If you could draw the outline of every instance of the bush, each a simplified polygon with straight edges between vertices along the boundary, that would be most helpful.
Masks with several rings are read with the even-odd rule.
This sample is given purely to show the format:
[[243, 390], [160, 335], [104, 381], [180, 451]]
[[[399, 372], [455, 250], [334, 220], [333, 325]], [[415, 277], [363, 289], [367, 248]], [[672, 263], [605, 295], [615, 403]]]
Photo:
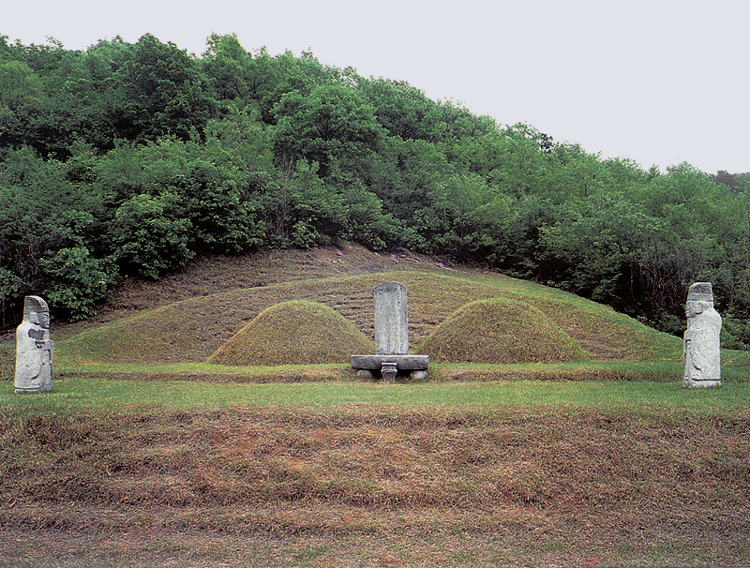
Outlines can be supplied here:
[[178, 216], [177, 199], [173, 194], [167, 194], [157, 197], [141, 194], [133, 197], [118, 208], [110, 234], [116, 248], [115, 257], [126, 274], [134, 274], [147, 279], [156, 280], [162, 275], [182, 268], [195, 255], [188, 246], [192, 225], [189, 220]]
[[51, 258], [40, 262], [49, 282], [43, 293], [52, 308], [59, 311], [58, 315], [72, 321], [85, 319], [96, 314], [95, 306], [97, 302], [105, 298], [107, 293], [108, 283], [115, 279], [114, 271], [106, 269], [106, 262], [91, 256], [88, 249], [84, 247], [62, 248]]
[[25, 286], [24, 281], [10, 270], [4, 268], [0, 268], [0, 313], [1, 319], [0, 324], [4, 327], [16, 319], [16, 312], [14, 309], [23, 293]]

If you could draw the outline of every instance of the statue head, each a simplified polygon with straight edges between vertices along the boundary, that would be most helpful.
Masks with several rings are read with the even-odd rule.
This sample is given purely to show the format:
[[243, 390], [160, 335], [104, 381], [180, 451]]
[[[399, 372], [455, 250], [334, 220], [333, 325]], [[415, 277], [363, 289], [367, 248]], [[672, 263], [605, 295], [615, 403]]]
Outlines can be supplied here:
[[687, 318], [692, 318], [714, 307], [712, 284], [709, 282], [698, 282], [691, 285], [689, 289], [686, 305], [686, 314]]
[[37, 325], [44, 329], [48, 329], [50, 325], [50, 315], [48, 306], [44, 299], [38, 296], [26, 296], [24, 303], [24, 320]]

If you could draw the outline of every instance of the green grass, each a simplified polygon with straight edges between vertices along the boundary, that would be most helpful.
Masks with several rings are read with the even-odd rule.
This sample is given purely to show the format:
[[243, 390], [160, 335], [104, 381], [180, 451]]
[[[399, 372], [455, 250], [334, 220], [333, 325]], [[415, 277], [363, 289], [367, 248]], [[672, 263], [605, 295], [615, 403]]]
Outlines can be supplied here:
[[[414, 346], [429, 335], [452, 314], [470, 302], [498, 298], [521, 301], [539, 310], [583, 349], [587, 357], [595, 360], [680, 361], [682, 344], [679, 338], [656, 332], [609, 308], [560, 291], [494, 274], [465, 277], [414, 271], [391, 272], [281, 283], [261, 287], [235, 290], [182, 301], [136, 314], [70, 337], [58, 342], [58, 359], [60, 363], [143, 363], [147, 364], [200, 362], [205, 361], [259, 314], [272, 306], [293, 300], [303, 300], [324, 304], [344, 316], [368, 337], [373, 338], [372, 288], [387, 280], [401, 280], [409, 289], [410, 343]], [[475, 337], [481, 330], [465, 329], [465, 337]]]
[[267, 384], [213, 383], [168, 380], [140, 381], [114, 380], [81, 377], [58, 380], [53, 393], [23, 396], [11, 394], [8, 383], [0, 399], [0, 410], [11, 413], [14, 408], [36, 408], [47, 413], [56, 409], [81, 409], [103, 411], [137, 409], [147, 406], [163, 407], [169, 410], [193, 410], [209, 408], [235, 408], [245, 406], [283, 406], [287, 405], [320, 408], [350, 405], [381, 405], [414, 408], [439, 406], [484, 408], [488, 411], [501, 407], [544, 406], [638, 411], [662, 409], [666, 412], [692, 412], [700, 414], [730, 413], [750, 407], [750, 382], [728, 382], [719, 389], [703, 390], [684, 390], [680, 382], [568, 381], [543, 381], [527, 380], [503, 382], [491, 382], [395, 384], [339, 382]]

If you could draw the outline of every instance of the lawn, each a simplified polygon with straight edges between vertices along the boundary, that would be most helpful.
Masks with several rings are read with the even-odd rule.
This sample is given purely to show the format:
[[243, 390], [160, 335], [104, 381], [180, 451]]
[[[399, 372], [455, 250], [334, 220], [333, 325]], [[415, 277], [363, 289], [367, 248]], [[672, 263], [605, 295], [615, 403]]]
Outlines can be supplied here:
[[750, 558], [750, 382], [735, 381], [713, 390], [684, 390], [678, 381], [512, 381], [387, 384], [343, 381], [273, 384], [171, 380], [103, 380], [92, 376], [58, 379], [55, 392], [41, 395], [12, 395], [9, 382], [0, 397], [0, 566], [154, 566], [563, 566], [742, 565]]
[[77, 377], [55, 381], [55, 392], [34, 396], [12, 396], [8, 387], [0, 397], [0, 410], [4, 413], [17, 412], [21, 409], [32, 409], [44, 412], [96, 411], [101, 412], [133, 412], [142, 407], [157, 407], [167, 411], [186, 411], [215, 408], [228, 409], [252, 406], [298, 406], [314, 408], [348, 405], [390, 405], [407, 409], [442, 406], [490, 410], [502, 407], [536, 407], [541, 406], [663, 412], [688, 412], [717, 415], [750, 409], [750, 382], [727, 382], [719, 389], [683, 389], [680, 381], [555, 381], [533, 380], [482, 382], [427, 382], [412, 384], [386, 384], [374, 382], [336, 381], [293, 383], [264, 383], [258, 384], [172, 380], [105, 380], [94, 377]]

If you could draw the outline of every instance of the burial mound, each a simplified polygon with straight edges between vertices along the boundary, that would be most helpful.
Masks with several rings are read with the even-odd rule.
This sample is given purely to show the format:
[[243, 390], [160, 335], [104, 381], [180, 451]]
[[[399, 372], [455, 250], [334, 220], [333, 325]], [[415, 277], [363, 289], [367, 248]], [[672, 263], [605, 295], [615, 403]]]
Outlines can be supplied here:
[[432, 361], [457, 363], [466, 362], [505, 364], [535, 362], [541, 363], [589, 360], [590, 356], [579, 344], [541, 311], [526, 303], [514, 300], [497, 298], [471, 302], [455, 312], [421, 343], [418, 349], [419, 353], [430, 355]]
[[266, 365], [348, 363], [353, 353], [374, 351], [374, 344], [352, 322], [328, 306], [310, 301], [295, 300], [274, 305], [266, 309], [230, 339], [209, 358], [208, 363], [243, 366]]

